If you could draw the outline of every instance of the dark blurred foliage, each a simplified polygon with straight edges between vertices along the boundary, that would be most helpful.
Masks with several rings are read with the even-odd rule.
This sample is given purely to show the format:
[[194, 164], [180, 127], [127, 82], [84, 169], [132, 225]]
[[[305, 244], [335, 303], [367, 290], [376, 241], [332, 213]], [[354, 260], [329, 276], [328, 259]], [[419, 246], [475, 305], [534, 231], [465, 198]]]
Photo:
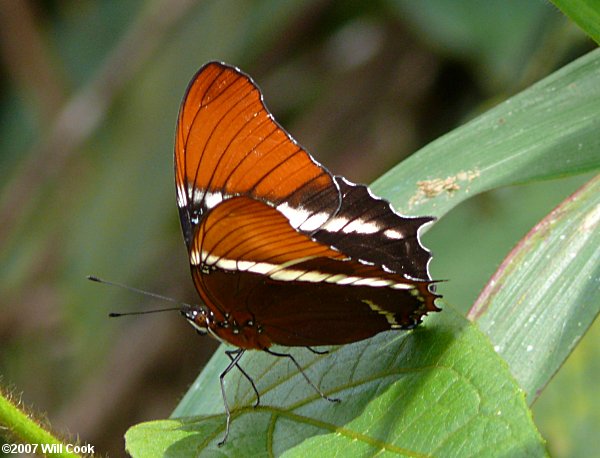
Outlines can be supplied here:
[[[167, 417], [217, 345], [208, 338], [200, 339], [175, 312], [109, 321], [107, 311], [143, 310], [166, 305], [155, 300], [84, 280], [90, 273], [190, 302], [196, 300], [176, 215], [172, 167], [172, 141], [178, 106], [189, 78], [207, 60], [221, 60], [237, 65], [252, 76], [263, 89], [268, 106], [295, 137], [327, 167], [356, 181], [371, 181], [423, 145], [586, 52], [593, 45], [550, 5], [542, 1], [498, 0], [357, 1], [305, 0], [152, 0], [76, 0], [20, 1], [0, 0], [1, 69], [0, 74], [0, 344], [0, 379], [62, 434], [94, 444], [99, 452], [122, 456], [124, 431], [135, 422]], [[466, 311], [507, 251], [540, 218], [584, 181], [582, 177], [493, 192], [471, 200], [438, 223], [425, 240], [438, 255], [433, 266], [435, 277], [452, 280], [442, 287], [449, 304]], [[597, 324], [535, 407], [536, 419], [555, 456], [587, 456], [600, 429], [600, 400], [587, 401], [599, 374], [598, 349], [590, 337], [599, 333]]]

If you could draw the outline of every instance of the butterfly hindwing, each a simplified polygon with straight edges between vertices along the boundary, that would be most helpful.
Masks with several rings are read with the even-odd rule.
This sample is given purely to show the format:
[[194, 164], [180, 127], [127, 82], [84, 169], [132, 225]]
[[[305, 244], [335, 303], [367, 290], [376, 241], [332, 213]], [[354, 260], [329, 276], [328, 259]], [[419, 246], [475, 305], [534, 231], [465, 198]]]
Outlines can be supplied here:
[[[436, 309], [428, 289], [429, 282], [416, 282], [373, 265], [364, 264], [295, 230], [284, 215], [275, 208], [248, 197], [234, 197], [219, 204], [207, 213], [198, 229], [191, 245], [190, 258], [194, 280], [204, 300], [218, 315], [215, 320], [229, 320], [232, 326], [215, 331], [222, 338], [243, 348], [265, 348], [274, 343], [284, 345], [317, 345], [340, 344], [362, 339], [387, 329], [413, 328], [424, 313]], [[332, 327], [342, 332], [330, 333]]]

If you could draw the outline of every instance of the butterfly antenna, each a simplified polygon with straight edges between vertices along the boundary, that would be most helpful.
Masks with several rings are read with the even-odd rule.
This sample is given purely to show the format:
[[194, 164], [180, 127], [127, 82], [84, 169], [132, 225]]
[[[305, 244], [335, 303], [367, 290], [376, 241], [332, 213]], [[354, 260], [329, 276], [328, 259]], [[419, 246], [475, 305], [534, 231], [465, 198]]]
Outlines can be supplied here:
[[95, 276], [90, 275], [86, 278], [91, 281], [117, 287], [133, 292], [147, 296], [166, 301], [178, 304], [178, 307], [174, 307], [142, 311], [118, 313], [114, 312], [109, 313], [109, 317], [117, 317], [131, 315], [138, 315], [170, 311], [181, 311], [181, 306], [188, 307], [192, 307], [191, 305], [166, 296], [161, 295], [156, 293], [150, 292], [115, 282], [105, 280]]

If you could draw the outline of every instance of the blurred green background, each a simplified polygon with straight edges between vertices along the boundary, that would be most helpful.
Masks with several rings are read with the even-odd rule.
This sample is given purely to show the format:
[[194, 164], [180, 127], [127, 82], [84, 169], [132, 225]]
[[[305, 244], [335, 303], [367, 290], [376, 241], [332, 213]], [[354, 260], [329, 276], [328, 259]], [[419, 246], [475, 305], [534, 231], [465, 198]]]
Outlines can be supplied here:
[[[27, 405], [46, 416], [55, 430], [95, 445], [98, 452], [122, 455], [124, 430], [136, 422], [167, 417], [217, 345], [211, 339], [200, 339], [176, 313], [108, 320], [108, 311], [142, 310], [166, 304], [85, 280], [89, 273], [193, 303], [197, 297], [191, 281], [174, 198], [172, 151], [177, 110], [186, 85], [196, 70], [208, 60], [224, 60], [251, 74], [264, 91], [266, 103], [279, 121], [321, 162], [354, 181], [369, 182], [425, 144], [592, 49], [595, 45], [549, 3], [537, 0], [381, 0], [377, 1], [281, 0], [106, 0], [0, 1], [0, 169], [0, 381]], [[465, 312], [508, 251], [535, 223], [590, 177], [574, 177], [504, 189], [473, 198], [439, 221], [424, 239], [434, 252], [433, 277], [451, 280], [440, 287], [448, 303]], [[596, 382], [600, 379], [600, 328], [597, 322], [533, 407], [535, 419], [553, 456], [592, 456], [600, 429], [600, 399]]]

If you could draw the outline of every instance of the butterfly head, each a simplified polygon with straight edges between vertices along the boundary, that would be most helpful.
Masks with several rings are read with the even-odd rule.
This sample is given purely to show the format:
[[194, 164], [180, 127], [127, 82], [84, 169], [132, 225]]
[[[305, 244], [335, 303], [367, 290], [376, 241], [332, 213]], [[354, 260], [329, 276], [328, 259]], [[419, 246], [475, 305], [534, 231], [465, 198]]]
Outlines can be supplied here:
[[204, 306], [194, 305], [187, 305], [181, 308], [181, 315], [193, 326], [200, 335], [206, 335], [209, 331], [211, 324], [214, 320], [213, 313], [209, 309]]

